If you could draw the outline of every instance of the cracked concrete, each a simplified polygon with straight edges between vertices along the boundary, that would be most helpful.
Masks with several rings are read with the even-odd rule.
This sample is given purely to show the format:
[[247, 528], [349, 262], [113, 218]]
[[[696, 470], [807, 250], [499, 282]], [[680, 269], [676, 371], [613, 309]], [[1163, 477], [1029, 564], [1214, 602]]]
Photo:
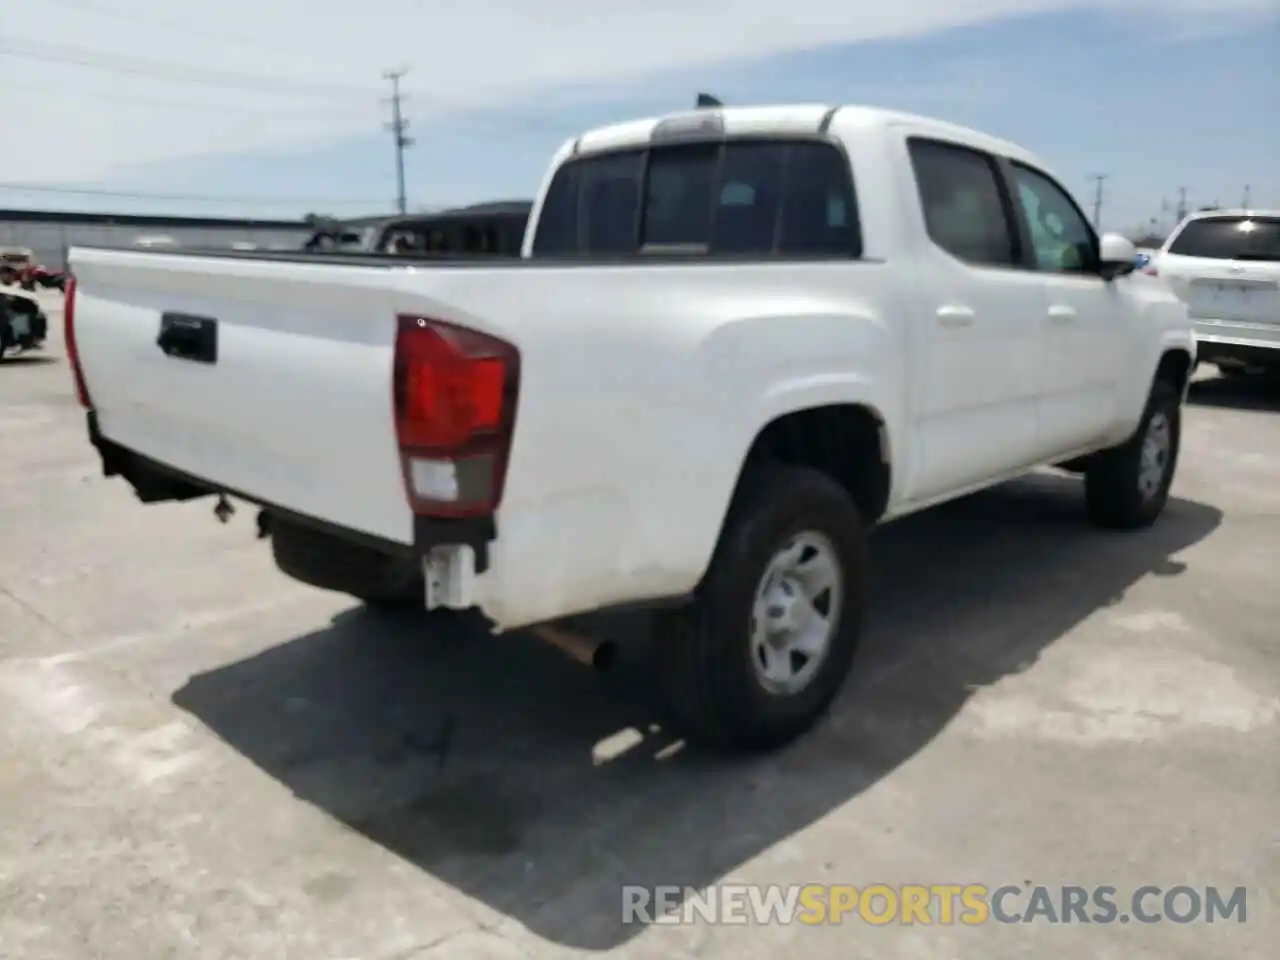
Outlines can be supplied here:
[[[600, 624], [623, 641], [620, 669], [598, 677], [528, 638], [426, 632], [414, 618], [381, 619], [278, 575], [245, 510], [222, 527], [207, 503], [141, 507], [121, 481], [99, 478], [58, 343], [50, 359], [0, 365], [0, 959], [478, 960], [599, 955], [637, 960], [706, 957], [1024, 958], [1246, 958], [1274, 956], [1280, 862], [1280, 599], [1275, 590], [1280, 524], [1280, 392], [1209, 378], [1195, 387], [1174, 503], [1152, 532], [1112, 537], [1084, 525], [1077, 481], [1039, 475], [877, 531], [875, 611], [855, 678], [824, 728], [778, 757], [734, 761], [683, 748], [661, 729], [636, 619]], [[717, 883], [926, 883], [1247, 886], [1249, 911], [1245, 924], [899, 926], [623, 926], [621, 885]]]

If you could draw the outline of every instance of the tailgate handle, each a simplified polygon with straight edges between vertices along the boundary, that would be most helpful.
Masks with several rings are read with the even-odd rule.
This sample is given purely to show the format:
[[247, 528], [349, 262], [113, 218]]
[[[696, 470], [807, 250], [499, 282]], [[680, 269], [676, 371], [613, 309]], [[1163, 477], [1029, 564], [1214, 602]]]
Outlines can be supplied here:
[[215, 318], [168, 312], [162, 315], [156, 344], [167, 356], [198, 362], [212, 364], [217, 363], [217, 322]]

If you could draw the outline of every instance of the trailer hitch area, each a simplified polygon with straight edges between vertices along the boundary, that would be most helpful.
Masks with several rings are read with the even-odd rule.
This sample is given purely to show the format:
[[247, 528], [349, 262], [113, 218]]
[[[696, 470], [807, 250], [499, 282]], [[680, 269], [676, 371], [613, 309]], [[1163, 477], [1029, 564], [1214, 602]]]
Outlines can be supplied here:
[[225, 494], [219, 494], [218, 499], [213, 511], [215, 516], [221, 523], [226, 524], [235, 513], [235, 509]]

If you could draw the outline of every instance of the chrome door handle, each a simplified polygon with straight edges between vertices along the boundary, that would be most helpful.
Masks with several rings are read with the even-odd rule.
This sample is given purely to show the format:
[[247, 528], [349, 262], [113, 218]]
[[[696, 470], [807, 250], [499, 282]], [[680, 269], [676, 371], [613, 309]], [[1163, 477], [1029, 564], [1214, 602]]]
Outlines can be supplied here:
[[1075, 309], [1069, 306], [1063, 305], [1052, 305], [1048, 311], [1048, 318], [1050, 322], [1057, 324], [1064, 324], [1073, 322], [1076, 318], [1077, 314]]
[[940, 325], [946, 327], [959, 327], [972, 325], [975, 318], [975, 312], [970, 308], [958, 305], [947, 305], [939, 308], [936, 312], [936, 316]]

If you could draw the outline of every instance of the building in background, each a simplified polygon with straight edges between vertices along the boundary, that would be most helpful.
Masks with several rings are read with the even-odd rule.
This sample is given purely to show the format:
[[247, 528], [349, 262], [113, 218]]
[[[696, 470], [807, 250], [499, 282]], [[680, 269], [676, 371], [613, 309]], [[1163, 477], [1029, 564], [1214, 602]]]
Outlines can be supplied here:
[[313, 233], [306, 221], [85, 213], [0, 209], [0, 247], [30, 248], [36, 262], [52, 269], [64, 269], [63, 256], [67, 247], [77, 245], [126, 246], [136, 245], [152, 249], [173, 245], [219, 248], [299, 249]]

